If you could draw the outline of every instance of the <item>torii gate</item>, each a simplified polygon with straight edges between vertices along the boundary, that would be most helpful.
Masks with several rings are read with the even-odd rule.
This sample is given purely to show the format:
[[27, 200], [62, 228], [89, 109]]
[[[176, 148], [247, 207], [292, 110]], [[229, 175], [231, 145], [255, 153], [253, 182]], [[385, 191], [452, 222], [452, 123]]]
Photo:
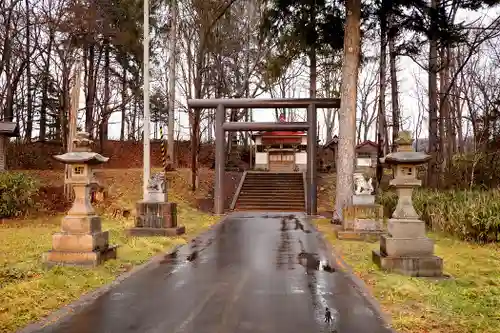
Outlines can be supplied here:
[[[203, 109], [216, 109], [215, 126], [215, 143], [216, 147], [215, 160], [214, 213], [219, 215], [224, 213], [224, 197], [223, 188], [225, 165], [225, 131], [307, 131], [307, 141], [306, 210], [308, 215], [317, 215], [317, 169], [316, 165], [317, 151], [317, 108], [340, 108], [340, 99], [327, 98], [279, 99], [241, 99], [191, 99], [187, 100], [188, 107], [196, 110]], [[233, 109], [238, 108], [307, 108], [307, 122], [302, 122], [277, 123], [271, 122], [225, 122], [227, 108]]]

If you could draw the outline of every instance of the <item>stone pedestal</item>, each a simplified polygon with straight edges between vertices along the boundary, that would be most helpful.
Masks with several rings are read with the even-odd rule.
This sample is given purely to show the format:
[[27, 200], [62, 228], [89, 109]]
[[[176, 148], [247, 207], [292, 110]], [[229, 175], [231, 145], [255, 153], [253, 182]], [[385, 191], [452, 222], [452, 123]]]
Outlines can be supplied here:
[[68, 265], [87, 266], [94, 267], [109, 259], [115, 259], [117, 254], [117, 246], [109, 246], [109, 232], [101, 230], [101, 221], [98, 215], [80, 216], [68, 215], [63, 218], [61, 231], [52, 235], [52, 250], [43, 254], [43, 261], [47, 266], [60, 265]]
[[343, 209], [343, 219], [342, 230], [337, 231], [337, 239], [369, 241], [377, 241], [383, 232], [383, 207], [375, 203], [375, 196], [372, 194], [374, 190], [372, 184], [372, 179], [369, 177], [367, 182], [365, 176], [366, 171], [363, 172], [358, 158], [356, 163], [357, 167], [356, 171], [353, 176], [355, 186], [352, 201], [352, 205]]
[[177, 236], [185, 233], [185, 226], [178, 226], [177, 221], [177, 204], [170, 202], [141, 201], [136, 204], [137, 217], [136, 215], [135, 227], [128, 230], [128, 234], [132, 236]]
[[403, 219], [393, 218], [388, 221], [388, 235], [381, 236], [380, 245], [380, 250], [373, 251], [372, 258], [377, 265], [385, 270], [392, 271], [402, 274], [412, 276], [418, 276], [433, 277], [442, 275], [443, 262], [441, 258], [434, 256], [434, 242], [425, 235], [425, 223], [417, 219]]
[[364, 194], [361, 199], [354, 200], [356, 194], [353, 198], [353, 205], [343, 209], [343, 230], [337, 230], [337, 239], [370, 241], [378, 241], [380, 236], [383, 232], [383, 206], [374, 203], [374, 197], [370, 195], [373, 199], [367, 198]]
[[373, 262], [383, 269], [411, 276], [433, 277], [442, 276], [443, 264], [442, 259], [434, 255], [434, 244], [432, 240], [426, 237], [424, 221], [420, 220], [413, 206], [412, 199], [413, 188], [420, 186], [420, 182], [417, 178], [416, 166], [428, 160], [430, 156], [425, 154], [412, 151], [411, 146], [412, 140], [408, 133], [403, 130], [398, 141], [398, 151], [385, 156], [385, 162], [395, 166], [395, 178], [391, 181], [390, 185], [395, 187], [398, 194], [398, 203], [392, 217], [388, 222], [388, 234], [381, 237], [379, 251], [375, 250], [372, 255]]
[[86, 133], [78, 133], [75, 142], [75, 151], [53, 157], [56, 159], [71, 165], [71, 173], [67, 182], [73, 186], [75, 197], [72, 207], [62, 221], [61, 226], [61, 232], [55, 233], [52, 237], [52, 250], [43, 254], [43, 262], [49, 266], [56, 265], [69, 265], [96, 266], [108, 259], [116, 258], [117, 246], [109, 246], [109, 232], [101, 230], [101, 220], [92, 207], [90, 200], [91, 187], [94, 181], [91, 165], [106, 162], [108, 159], [96, 153], [91, 152], [89, 148], [90, 141]]

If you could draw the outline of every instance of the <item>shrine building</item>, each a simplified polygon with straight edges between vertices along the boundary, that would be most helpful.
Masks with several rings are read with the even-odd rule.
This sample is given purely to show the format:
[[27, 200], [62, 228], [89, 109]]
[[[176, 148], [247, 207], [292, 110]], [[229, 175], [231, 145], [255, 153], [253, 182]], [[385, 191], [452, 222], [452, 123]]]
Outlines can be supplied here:
[[[254, 170], [277, 172], [299, 172], [306, 171], [307, 167], [307, 133], [300, 131], [273, 131], [269, 132], [259, 132], [252, 135], [252, 138], [255, 144], [255, 161]], [[283, 114], [280, 118], [280, 122], [285, 122]]]

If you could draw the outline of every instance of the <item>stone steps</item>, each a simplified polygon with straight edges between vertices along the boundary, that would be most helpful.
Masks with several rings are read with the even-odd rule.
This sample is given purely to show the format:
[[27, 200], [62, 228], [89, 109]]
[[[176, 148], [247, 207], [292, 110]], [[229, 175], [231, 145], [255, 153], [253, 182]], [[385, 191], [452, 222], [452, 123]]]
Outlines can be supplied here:
[[305, 211], [305, 202], [303, 177], [302, 173], [266, 173], [268, 172], [259, 173], [249, 172], [246, 176], [242, 187], [236, 202], [235, 210], [242, 211], [293, 211], [300, 212]]

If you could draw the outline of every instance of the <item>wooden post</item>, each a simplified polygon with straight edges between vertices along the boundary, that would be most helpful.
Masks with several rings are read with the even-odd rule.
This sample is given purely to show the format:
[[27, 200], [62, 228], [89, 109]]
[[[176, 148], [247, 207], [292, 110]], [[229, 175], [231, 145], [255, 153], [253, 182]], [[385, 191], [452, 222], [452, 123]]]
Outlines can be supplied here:
[[222, 215], [224, 212], [224, 187], [225, 155], [225, 132], [223, 126], [225, 119], [225, 108], [221, 103], [217, 108], [215, 118], [215, 142], [216, 140], [215, 146], [216, 150], [215, 155], [215, 177], [214, 200], [214, 214], [218, 215]]
[[[80, 61], [76, 67], [74, 75], [75, 79], [75, 83], [71, 92], [71, 100], [69, 112], [69, 121], [68, 123], [69, 127], [67, 145], [67, 152], [72, 152], [74, 147], [73, 141], [76, 137], [77, 123], [77, 115], [79, 104], [79, 100], [81, 85], [81, 70], [82, 64]], [[64, 194], [66, 199], [71, 200], [73, 196], [73, 192], [71, 184], [67, 182], [70, 176], [71, 169], [69, 165], [65, 165], [65, 177]]]

